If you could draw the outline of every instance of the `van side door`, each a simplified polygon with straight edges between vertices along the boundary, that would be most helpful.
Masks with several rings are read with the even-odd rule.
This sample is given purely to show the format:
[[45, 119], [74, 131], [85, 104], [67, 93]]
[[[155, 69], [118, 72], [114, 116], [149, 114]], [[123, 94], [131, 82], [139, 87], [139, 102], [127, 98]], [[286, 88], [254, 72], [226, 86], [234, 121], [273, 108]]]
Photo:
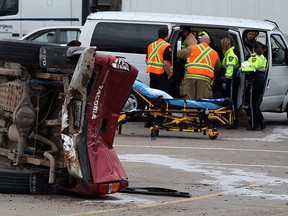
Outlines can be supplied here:
[[[240, 66], [242, 61], [243, 63], [244, 59], [243, 43], [241, 39], [240, 32], [236, 29], [230, 29], [228, 32], [230, 37], [234, 40], [235, 44], [235, 48], [234, 50], [235, 54], [238, 56], [239, 62], [239, 64]], [[238, 71], [237, 71], [240, 79], [240, 83], [238, 88], [237, 105], [237, 110], [239, 110], [243, 104], [243, 97], [245, 86], [245, 78], [244, 74], [243, 74]]]
[[177, 57], [177, 51], [181, 50], [181, 45], [180, 36], [181, 30], [179, 26], [174, 26], [172, 29], [169, 39], [169, 43], [171, 44], [173, 57], [173, 86], [175, 90], [174, 91], [173, 97], [179, 97], [179, 86], [182, 80], [183, 76], [183, 70], [182, 72], [183, 63]]

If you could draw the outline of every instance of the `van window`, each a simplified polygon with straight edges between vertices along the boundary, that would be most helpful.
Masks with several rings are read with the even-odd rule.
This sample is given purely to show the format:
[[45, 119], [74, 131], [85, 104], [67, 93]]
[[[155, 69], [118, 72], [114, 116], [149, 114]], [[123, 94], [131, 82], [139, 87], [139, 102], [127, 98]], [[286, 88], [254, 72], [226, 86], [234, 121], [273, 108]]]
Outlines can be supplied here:
[[[243, 45], [244, 50], [245, 60], [248, 60], [249, 58], [253, 52], [253, 44], [257, 41], [258, 41], [265, 45], [269, 45], [266, 43], [268, 43], [267, 32], [265, 31], [247, 30], [243, 33]], [[254, 32], [256, 36], [254, 40], [251, 42], [250, 40], [250, 42], [245, 39], [248, 32]], [[268, 52], [266, 49], [263, 54], [267, 58], [268, 56]]]
[[18, 10], [19, 0], [0, 0], [0, 16], [13, 15], [17, 14], [18, 12]]
[[126, 53], [131, 53], [146, 54], [148, 45], [154, 41], [158, 39], [158, 30], [162, 25], [141, 24], [121, 23], [113, 23], [101, 22], [96, 25], [94, 30], [90, 46], [96, 46], [98, 50], [103, 51], [121, 52]]
[[285, 60], [285, 51], [286, 47], [284, 42], [281, 36], [279, 35], [273, 34], [275, 35], [271, 35], [271, 42], [272, 60], [272, 65], [286, 65]]

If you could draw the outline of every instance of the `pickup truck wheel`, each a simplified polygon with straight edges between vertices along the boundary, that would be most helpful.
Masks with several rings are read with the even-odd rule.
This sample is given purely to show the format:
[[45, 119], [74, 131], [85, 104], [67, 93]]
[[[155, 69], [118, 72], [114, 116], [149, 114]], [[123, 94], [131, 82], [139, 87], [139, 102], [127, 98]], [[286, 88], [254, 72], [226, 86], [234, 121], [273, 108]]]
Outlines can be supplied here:
[[56, 192], [55, 188], [47, 183], [49, 178], [48, 171], [44, 169], [34, 168], [17, 169], [16, 167], [0, 167], [0, 193], [24, 194], [55, 194]]
[[29, 65], [30, 64], [39, 66], [39, 56], [40, 48], [44, 46], [53, 46], [60, 47], [60, 45], [48, 43], [43, 43], [26, 41], [16, 40], [0, 40], [0, 61], [14, 62], [17, 63]]
[[31, 171], [27, 170], [17, 170], [14, 168], [0, 168], [0, 192], [3, 193], [23, 194], [31, 194], [29, 186], [30, 178]]

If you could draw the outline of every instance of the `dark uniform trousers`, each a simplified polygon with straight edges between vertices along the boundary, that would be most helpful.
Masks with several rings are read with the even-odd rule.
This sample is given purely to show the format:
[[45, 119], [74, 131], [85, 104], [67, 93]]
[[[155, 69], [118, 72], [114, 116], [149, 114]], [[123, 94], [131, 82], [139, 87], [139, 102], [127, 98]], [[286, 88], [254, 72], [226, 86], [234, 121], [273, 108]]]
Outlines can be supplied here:
[[[150, 87], [156, 89], [161, 90], [173, 96], [172, 85], [171, 81], [168, 77], [166, 73], [161, 74], [161, 75], [150, 73]], [[146, 121], [145, 123], [145, 127], [149, 127], [154, 125], [154, 116], [147, 113]], [[161, 117], [158, 116], [156, 119], [157, 124], [161, 123], [163, 122], [165, 118]]]
[[231, 99], [233, 103], [232, 105], [234, 120], [233, 118], [234, 124], [234, 126], [237, 126], [238, 122], [238, 110], [237, 106], [238, 94], [238, 90], [240, 81], [238, 76], [237, 75], [237, 71], [234, 71], [232, 79], [228, 81], [228, 80], [224, 83], [226, 83], [226, 88], [223, 92], [223, 97], [227, 97]]
[[263, 122], [264, 118], [260, 109], [261, 100], [264, 87], [265, 87], [265, 76], [264, 72], [262, 72], [256, 71], [256, 72], [250, 75], [251, 76], [250, 85], [248, 85], [248, 89], [247, 89], [249, 93], [248, 96], [248, 106], [249, 110], [250, 120], [249, 124], [251, 128], [259, 129], [259, 128]]

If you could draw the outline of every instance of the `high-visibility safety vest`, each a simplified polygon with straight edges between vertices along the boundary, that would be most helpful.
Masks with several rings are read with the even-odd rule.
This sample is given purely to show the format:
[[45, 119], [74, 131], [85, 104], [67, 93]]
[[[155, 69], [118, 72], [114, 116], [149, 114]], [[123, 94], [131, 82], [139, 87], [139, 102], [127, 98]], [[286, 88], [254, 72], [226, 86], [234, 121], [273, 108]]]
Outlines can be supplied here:
[[[165, 73], [164, 64], [164, 52], [167, 47], [170, 46], [172, 46], [163, 39], [161, 38], [156, 41], [152, 43], [148, 46], [147, 55], [147, 65], [146, 72], [148, 73], [161, 74]], [[173, 64], [171, 60], [170, 62], [170, 72], [172, 75], [173, 71]]]
[[225, 73], [225, 77], [228, 78], [232, 78], [235, 68], [236, 70], [239, 66], [239, 61], [237, 56], [234, 52], [234, 46], [232, 46], [225, 52], [224, 57], [222, 63], [223, 68], [226, 70]]
[[259, 72], [263, 72], [265, 73], [267, 69], [267, 60], [263, 54], [262, 55], [258, 55], [254, 53], [254, 55], [253, 53], [249, 59], [248, 58], [249, 66], [247, 67], [245, 67], [240, 70], [243, 72], [254, 72], [258, 71]]
[[186, 73], [185, 74], [184, 79], [189, 78], [208, 81], [211, 85], [214, 77], [214, 68], [216, 64], [218, 57], [218, 56], [217, 52], [210, 47], [209, 47], [207, 43], [200, 43], [200, 44], [192, 46], [190, 56], [188, 62], [185, 66]]

